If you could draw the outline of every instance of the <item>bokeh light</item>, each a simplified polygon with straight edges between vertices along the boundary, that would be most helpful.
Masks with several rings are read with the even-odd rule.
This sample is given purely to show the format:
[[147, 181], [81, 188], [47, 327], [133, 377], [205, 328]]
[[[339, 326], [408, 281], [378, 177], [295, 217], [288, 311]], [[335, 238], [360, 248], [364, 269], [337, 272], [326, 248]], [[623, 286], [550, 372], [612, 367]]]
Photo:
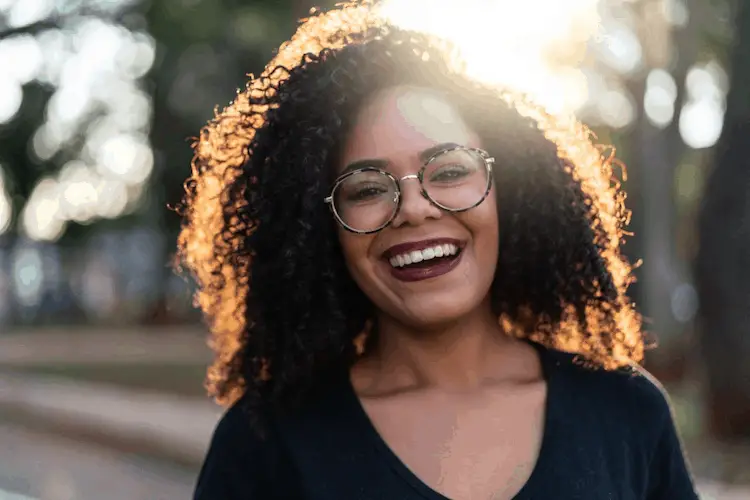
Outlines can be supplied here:
[[11, 4], [7, 14], [7, 22], [10, 27], [22, 27], [42, 20], [50, 16], [55, 10], [55, 0], [24, 0], [22, 1], [17, 1]]
[[688, 73], [685, 82], [688, 98], [680, 117], [679, 127], [681, 135], [685, 143], [692, 148], [701, 149], [713, 146], [719, 138], [723, 127], [723, 120], [726, 107], [726, 75], [719, 64], [712, 61], [707, 64], [693, 66]]
[[[154, 64], [156, 43], [148, 33], [129, 29], [105, 16], [79, 15], [66, 17], [58, 28], [44, 29], [34, 35], [15, 36], [0, 42], [0, 67], [11, 68], [0, 75], [0, 123], [8, 123], [18, 114], [23, 98], [22, 86], [35, 80], [55, 89], [46, 106], [45, 120], [40, 123], [31, 138], [30, 149], [39, 161], [50, 162], [66, 161], [56, 176], [46, 178], [37, 185], [22, 212], [21, 225], [25, 234], [34, 239], [53, 240], [60, 237], [69, 221], [87, 223], [99, 218], [117, 218], [138, 201], [153, 170], [154, 157], [148, 137], [153, 107], [150, 94], [144, 90], [144, 78]], [[53, 15], [73, 12], [78, 8], [70, 3], [45, 0], [5, 1], [5, 9], [10, 26], [23, 26], [43, 20]], [[113, 14], [133, 3], [128, 0], [113, 0], [105, 2], [86, 2], [87, 6], [103, 13]]]
[[53, 178], [43, 178], [36, 186], [21, 213], [21, 231], [29, 237], [36, 240], [55, 240], [61, 236], [66, 226], [66, 221], [61, 218], [59, 198], [59, 183]]
[[13, 119], [21, 106], [23, 98], [23, 94], [21, 86], [15, 80], [0, 77], [0, 93], [3, 97], [0, 100], [0, 124], [6, 123]]
[[647, 117], [651, 123], [660, 128], [664, 128], [670, 124], [673, 118], [675, 111], [675, 101], [677, 97], [677, 86], [675, 80], [668, 71], [661, 69], [654, 69], [649, 74], [646, 81], [646, 91], [644, 97], [644, 110]]

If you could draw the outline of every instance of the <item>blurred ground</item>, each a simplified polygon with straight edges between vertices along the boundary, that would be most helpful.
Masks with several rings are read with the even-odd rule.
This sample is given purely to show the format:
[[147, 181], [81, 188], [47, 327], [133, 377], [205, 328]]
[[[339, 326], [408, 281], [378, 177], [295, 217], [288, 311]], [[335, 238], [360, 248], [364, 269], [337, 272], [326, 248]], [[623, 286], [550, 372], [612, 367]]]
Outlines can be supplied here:
[[203, 380], [210, 353], [206, 346], [203, 332], [196, 328], [175, 327], [148, 330], [140, 333], [126, 330], [101, 332], [95, 329], [83, 329], [73, 333], [67, 331], [50, 329], [0, 335], [0, 372], [15, 374], [40, 375], [64, 378], [74, 380], [105, 383], [127, 388], [162, 391], [185, 396], [204, 397]]
[[[206, 398], [201, 387], [203, 371], [210, 356], [200, 329], [151, 329], [137, 333], [126, 330], [102, 333], [90, 328], [73, 334], [54, 330], [10, 333], [0, 336], [0, 444], [0, 500], [17, 500], [3, 497], [3, 490], [29, 495], [33, 500], [168, 499], [188, 498], [212, 430], [223, 411]], [[750, 500], [750, 447], [717, 445], [695, 431], [699, 393], [691, 385], [668, 387], [704, 500]]]
[[190, 498], [195, 475], [193, 470], [134, 454], [127, 454], [104, 447], [64, 438], [53, 434], [30, 431], [18, 426], [0, 422], [0, 499], [4, 499], [3, 490], [45, 500], [170, 500]]
[[146, 363], [168, 364], [205, 363], [211, 359], [210, 352], [205, 344], [205, 331], [195, 326], [152, 328], [140, 330], [129, 328], [118, 329], [109, 327], [105, 329], [92, 327], [81, 327], [74, 330], [69, 327], [61, 329], [51, 328], [17, 329], [11, 332], [0, 333], [0, 366], [37, 366], [59, 363], [84, 363], [88, 364], [101, 363], [111, 364]]

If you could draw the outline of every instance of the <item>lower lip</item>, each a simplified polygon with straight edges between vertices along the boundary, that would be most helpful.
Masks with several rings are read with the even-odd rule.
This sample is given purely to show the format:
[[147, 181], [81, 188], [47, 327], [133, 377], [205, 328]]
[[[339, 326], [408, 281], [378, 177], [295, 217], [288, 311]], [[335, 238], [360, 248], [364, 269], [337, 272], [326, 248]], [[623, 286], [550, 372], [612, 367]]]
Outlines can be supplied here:
[[406, 282], [415, 282], [437, 277], [446, 274], [455, 268], [460, 262], [463, 255], [463, 250], [455, 258], [448, 260], [442, 259], [431, 266], [423, 268], [397, 267], [393, 267], [387, 263], [391, 268], [391, 274], [398, 280]]

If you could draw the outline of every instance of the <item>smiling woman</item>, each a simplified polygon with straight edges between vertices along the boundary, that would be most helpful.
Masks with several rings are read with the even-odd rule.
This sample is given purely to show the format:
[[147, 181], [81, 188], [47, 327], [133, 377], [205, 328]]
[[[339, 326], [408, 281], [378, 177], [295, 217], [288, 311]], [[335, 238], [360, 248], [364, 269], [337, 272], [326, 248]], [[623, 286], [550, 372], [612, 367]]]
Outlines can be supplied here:
[[697, 499], [663, 390], [637, 365], [644, 350], [639, 318], [626, 294], [631, 269], [619, 248], [628, 214], [612, 170], [614, 158], [603, 156], [581, 124], [554, 118], [520, 96], [478, 83], [461, 72], [444, 41], [393, 26], [369, 4], [346, 4], [305, 21], [258, 78], [201, 132], [186, 196], [179, 247], [181, 260], [199, 280], [198, 300], [210, 322], [216, 359], [207, 379], [210, 392], [230, 408], [217, 427], [196, 488], [195, 499], [540, 499]]

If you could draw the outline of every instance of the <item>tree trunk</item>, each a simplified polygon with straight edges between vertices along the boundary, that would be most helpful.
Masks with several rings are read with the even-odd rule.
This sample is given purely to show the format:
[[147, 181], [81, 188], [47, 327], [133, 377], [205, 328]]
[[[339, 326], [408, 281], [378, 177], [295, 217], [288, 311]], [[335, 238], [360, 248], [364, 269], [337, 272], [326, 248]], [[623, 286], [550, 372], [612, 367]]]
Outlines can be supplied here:
[[716, 438], [727, 441], [750, 436], [750, 90], [750, 3], [740, 0], [737, 4], [736, 27], [731, 57], [730, 84], [723, 130], [715, 151], [715, 165], [707, 183], [699, 220], [699, 251], [696, 264], [696, 282], [701, 306], [700, 315], [700, 335], [701, 353], [705, 361], [708, 386], [707, 411], [711, 431]]

